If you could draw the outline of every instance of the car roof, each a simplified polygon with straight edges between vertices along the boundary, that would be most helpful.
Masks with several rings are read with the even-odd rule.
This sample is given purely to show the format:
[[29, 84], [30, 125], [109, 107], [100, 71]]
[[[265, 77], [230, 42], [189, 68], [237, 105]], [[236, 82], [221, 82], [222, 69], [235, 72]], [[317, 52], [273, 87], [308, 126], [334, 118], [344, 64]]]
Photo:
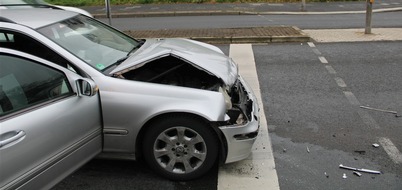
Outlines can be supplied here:
[[39, 4], [44, 4], [44, 1], [42, 0], [30, 0], [27, 2], [23, 0], [0, 0], [0, 4], [4, 5], [13, 4], [32, 4], [30, 3], [34, 4], [32, 3]]
[[35, 9], [2, 9], [0, 12], [0, 22], [12, 22], [27, 26], [35, 29], [67, 19], [78, 15], [78, 13], [68, 11], [51, 9], [43, 8], [39, 8]]

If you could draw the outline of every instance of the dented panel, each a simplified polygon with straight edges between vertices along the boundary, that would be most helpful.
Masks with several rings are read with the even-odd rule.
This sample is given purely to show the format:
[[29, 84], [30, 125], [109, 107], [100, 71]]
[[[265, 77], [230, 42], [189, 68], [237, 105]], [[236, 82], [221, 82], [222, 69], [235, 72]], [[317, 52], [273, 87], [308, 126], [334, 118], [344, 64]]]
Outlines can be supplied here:
[[226, 85], [231, 86], [236, 80], [238, 75], [238, 71], [237, 67], [232, 60], [221, 52], [208, 48], [208, 46], [200, 46], [198, 42], [193, 42], [189, 40], [181, 39], [147, 39], [143, 46], [138, 50], [133, 53], [123, 62], [114, 69], [110, 74], [116, 74], [118, 75], [133, 69], [140, 67], [145, 64], [157, 59], [168, 56], [173, 56], [186, 61], [196, 67], [216, 76], [216, 77], [221, 79]]

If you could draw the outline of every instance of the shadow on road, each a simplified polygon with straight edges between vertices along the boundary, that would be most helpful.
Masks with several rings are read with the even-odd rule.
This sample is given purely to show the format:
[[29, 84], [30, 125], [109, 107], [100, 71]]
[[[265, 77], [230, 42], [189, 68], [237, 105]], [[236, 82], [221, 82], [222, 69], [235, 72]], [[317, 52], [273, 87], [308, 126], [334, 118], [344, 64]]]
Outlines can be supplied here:
[[145, 190], [160, 189], [167, 190], [171, 189], [178, 190], [185, 190], [189, 189], [196, 190], [212, 190], [217, 188], [217, 179], [218, 167], [214, 167], [211, 171], [204, 176], [196, 180], [183, 182], [177, 182], [168, 180], [158, 176], [143, 163], [138, 161], [104, 160], [94, 159], [52, 188], [53, 190], [84, 189], [117, 189], [121, 190], [128, 189]]

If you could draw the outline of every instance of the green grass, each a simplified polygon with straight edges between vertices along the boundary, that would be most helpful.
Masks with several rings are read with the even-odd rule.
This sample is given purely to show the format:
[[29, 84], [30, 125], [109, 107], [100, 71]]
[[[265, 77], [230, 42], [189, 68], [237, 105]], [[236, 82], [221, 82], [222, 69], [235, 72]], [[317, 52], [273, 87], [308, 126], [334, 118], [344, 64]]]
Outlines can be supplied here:
[[[260, 3], [264, 2], [269, 3], [274, 3], [297, 2], [301, 2], [301, 0], [110, 0], [111, 5], [123, 5], [136, 4], [167, 3]], [[99, 5], [103, 5], [105, 4], [105, 0], [53, 0], [44, 0], [47, 2], [53, 4], [71, 6], [84, 6]], [[317, 2], [338, 1], [359, 1], [357, 0], [306, 0], [306, 3], [313, 2]]]

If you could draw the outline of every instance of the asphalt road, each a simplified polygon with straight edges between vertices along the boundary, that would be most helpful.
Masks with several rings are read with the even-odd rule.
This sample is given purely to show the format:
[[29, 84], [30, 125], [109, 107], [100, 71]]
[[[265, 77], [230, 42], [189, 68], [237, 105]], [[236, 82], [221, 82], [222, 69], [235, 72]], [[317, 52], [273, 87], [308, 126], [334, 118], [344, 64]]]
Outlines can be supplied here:
[[[316, 49], [304, 44], [278, 44], [266, 46], [254, 46], [258, 71], [270, 134], [273, 145], [275, 161], [281, 189], [402, 189], [402, 172], [401, 163], [396, 164], [383, 148], [373, 148], [372, 143], [378, 143], [380, 138], [387, 138], [400, 150], [402, 150], [402, 118], [388, 113], [362, 110], [359, 105], [402, 112], [402, 66], [400, 61], [402, 57], [399, 53], [402, 49], [402, 42], [368, 42], [364, 43], [338, 43], [316, 44]], [[356, 167], [383, 171], [382, 175], [366, 174], [358, 178], [350, 171], [339, 169], [339, 164]], [[323, 56], [328, 63], [324, 63], [318, 58]], [[347, 179], [341, 178], [345, 172]], [[357, 99], [353, 101], [351, 94]], [[317, 56], [317, 49], [321, 54]]]
[[[117, 5], [111, 5], [111, 11], [112, 17], [126, 16], [134, 14], [138, 16], [155, 16], [155, 13], [166, 15], [184, 15], [179, 13], [198, 15], [211, 15], [222, 14], [222, 12], [233, 14], [242, 14], [259, 13], [263, 14], [282, 13], [293, 13], [297, 12], [302, 13], [332, 12], [343, 13], [347, 12], [366, 11], [366, 2], [362, 1], [349, 1], [327, 2], [312, 2], [306, 1], [304, 10], [302, 10], [302, 1], [291, 3], [204, 3], [196, 4], [188, 3], [166, 4], [139, 4]], [[401, 3], [400, 0], [376, 0], [373, 4], [373, 10], [379, 10], [383, 11], [400, 7]], [[100, 6], [80, 7], [95, 15], [106, 15], [106, 7], [104, 6]]]
[[[397, 149], [402, 150], [402, 117], [397, 117], [393, 114], [362, 109], [360, 105], [396, 111], [402, 114], [402, 53], [402, 42], [359, 42], [355, 43], [329, 43], [317, 44], [295, 43], [260, 45], [253, 45], [254, 53], [269, 130], [274, 152], [275, 162], [281, 189], [402, 189], [402, 166], [395, 163], [395, 156], [386, 152], [379, 139], [387, 139], [394, 144]], [[158, 177], [140, 162], [101, 160], [94, 160], [57, 185], [54, 189], [163, 189], [168, 190], [195, 189], [216, 189], [217, 179], [217, 167], [202, 179], [186, 182], [174, 182]], [[338, 164], [381, 171], [381, 175], [362, 173], [361, 177], [356, 176], [351, 171], [340, 169]], [[220, 46], [225, 53], [229, 53], [229, 46]], [[380, 148], [373, 148], [372, 143], [380, 143]], [[346, 174], [347, 178], [343, 180], [342, 175]]]
[[[216, 16], [191, 16], [169, 17], [149, 17], [127, 18], [112, 18], [112, 26], [113, 26], [121, 30], [146, 30], [169, 29], [181, 29], [220, 28], [258, 27], [265, 26], [278, 26], [282, 25], [287, 26], [296, 26], [302, 29], [316, 29], [359, 28], [365, 28], [365, 14], [342, 14], [338, 15], [246, 15]], [[397, 12], [374, 13], [372, 17], [372, 27], [402, 27], [402, 22], [400, 21], [402, 17], [402, 11]], [[108, 23], [108, 19], [98, 19], [104, 22]]]

